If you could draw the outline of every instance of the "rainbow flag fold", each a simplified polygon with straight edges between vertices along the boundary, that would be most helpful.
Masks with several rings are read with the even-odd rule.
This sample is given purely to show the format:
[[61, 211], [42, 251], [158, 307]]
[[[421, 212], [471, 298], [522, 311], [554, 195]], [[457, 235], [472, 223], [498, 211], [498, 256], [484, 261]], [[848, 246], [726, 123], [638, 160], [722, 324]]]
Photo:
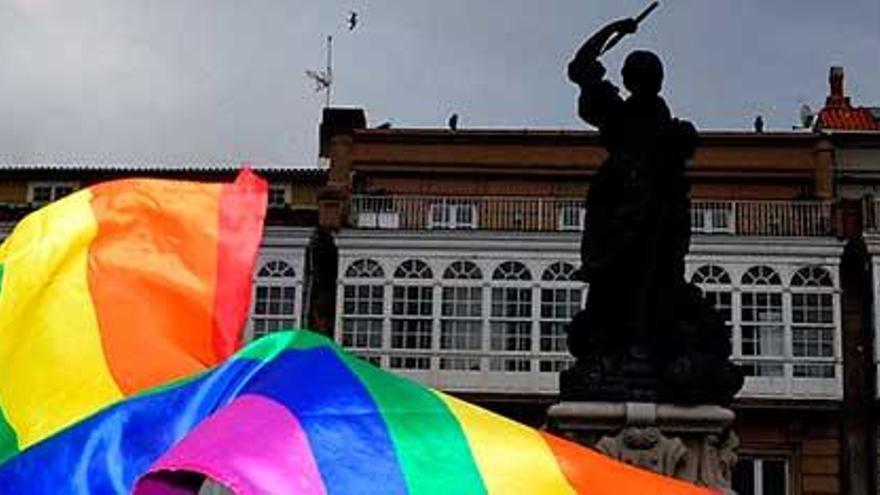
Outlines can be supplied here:
[[248, 315], [251, 275], [262, 233], [267, 184], [249, 171], [243, 171], [233, 184], [219, 184], [141, 179], [123, 180], [96, 185], [76, 192], [33, 213], [19, 223], [0, 249], [0, 461], [109, 405], [144, 390], [195, 374], [224, 361], [240, 346], [241, 329]]
[[0, 248], [0, 493], [136, 493], [144, 495], [197, 493], [205, 476], [240, 494], [591, 494], [600, 495], [703, 494], [709, 491], [620, 464], [590, 450], [517, 423], [372, 366], [348, 354], [325, 338], [303, 330], [272, 334], [236, 352], [249, 306], [251, 276], [261, 235], [266, 199], [266, 183], [245, 170], [233, 184], [206, 184], [138, 179], [106, 183], [80, 191], [26, 217]]
[[0, 467], [0, 485], [12, 493], [58, 493], [60, 486], [77, 493], [178, 494], [189, 478], [171, 473], [203, 473], [238, 494], [609, 494], [699, 494], [707, 491], [619, 463], [592, 451], [512, 421], [378, 369], [345, 353], [327, 339], [305, 331], [276, 333], [253, 344], [216, 369], [121, 402], [35, 446]]

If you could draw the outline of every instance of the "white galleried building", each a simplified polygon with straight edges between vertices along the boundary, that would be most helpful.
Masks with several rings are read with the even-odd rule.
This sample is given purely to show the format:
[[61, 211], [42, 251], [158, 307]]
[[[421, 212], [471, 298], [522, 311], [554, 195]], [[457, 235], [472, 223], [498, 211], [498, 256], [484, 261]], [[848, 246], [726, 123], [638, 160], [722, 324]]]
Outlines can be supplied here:
[[[565, 348], [564, 326], [582, 306], [589, 287], [571, 279], [579, 261], [584, 198], [604, 153], [594, 132], [578, 131], [398, 129], [366, 129], [364, 112], [354, 109], [326, 109], [321, 127], [321, 154], [328, 167], [254, 166], [271, 184], [268, 220], [254, 279], [253, 308], [247, 331], [248, 339], [282, 328], [301, 326], [321, 331], [375, 364], [539, 427], [557, 395], [559, 371], [572, 361]], [[828, 100], [811, 128], [784, 132], [701, 132], [701, 145], [691, 167], [693, 240], [686, 275], [708, 293], [729, 324], [735, 360], [745, 368], [746, 382], [734, 405], [741, 444], [735, 487], [743, 494], [876, 494], [877, 474], [878, 367], [880, 320], [880, 219], [880, 176], [880, 111], [852, 105], [843, 92], [842, 70], [832, 69]], [[189, 179], [232, 179], [239, 165], [160, 165], [0, 163], [0, 221], [6, 230], [31, 209], [88, 184], [120, 177], [147, 176]]]

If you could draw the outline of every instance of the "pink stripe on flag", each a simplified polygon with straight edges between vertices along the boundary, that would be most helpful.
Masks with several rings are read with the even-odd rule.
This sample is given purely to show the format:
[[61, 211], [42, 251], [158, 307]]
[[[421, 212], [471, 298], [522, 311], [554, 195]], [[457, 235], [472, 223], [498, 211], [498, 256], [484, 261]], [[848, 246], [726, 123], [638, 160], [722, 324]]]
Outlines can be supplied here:
[[307, 437], [296, 418], [288, 409], [266, 397], [255, 395], [243, 395], [204, 421], [158, 460], [150, 470], [151, 474], [163, 471], [187, 471], [201, 473], [241, 495], [273, 493], [292, 493], [308, 495], [325, 495], [326, 490], [311, 452]]

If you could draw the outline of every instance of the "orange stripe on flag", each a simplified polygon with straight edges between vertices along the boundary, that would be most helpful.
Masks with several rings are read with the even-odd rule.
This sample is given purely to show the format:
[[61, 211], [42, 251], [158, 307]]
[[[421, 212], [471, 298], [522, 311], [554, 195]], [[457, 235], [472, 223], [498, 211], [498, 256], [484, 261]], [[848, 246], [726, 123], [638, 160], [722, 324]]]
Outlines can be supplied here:
[[212, 345], [213, 317], [217, 271], [217, 236], [218, 232], [220, 185], [154, 180], [123, 180], [95, 186], [91, 204], [98, 223], [98, 235], [91, 244], [88, 275], [90, 291], [94, 301], [107, 361], [115, 380], [126, 395], [201, 371], [227, 357], [216, 354]]
[[710, 489], [697, 487], [674, 479], [665, 477], [615, 461], [597, 452], [585, 448], [572, 442], [541, 432], [541, 434], [554, 454], [561, 469], [569, 482], [575, 489], [578, 494], [597, 495], [718, 495], [716, 491]]

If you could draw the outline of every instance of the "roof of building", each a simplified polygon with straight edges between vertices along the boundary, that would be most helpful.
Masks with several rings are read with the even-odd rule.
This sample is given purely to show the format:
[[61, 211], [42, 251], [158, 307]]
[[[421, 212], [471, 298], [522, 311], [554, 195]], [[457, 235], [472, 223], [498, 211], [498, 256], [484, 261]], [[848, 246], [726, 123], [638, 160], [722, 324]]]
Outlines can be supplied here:
[[826, 99], [825, 106], [819, 113], [817, 117], [816, 126], [823, 131], [868, 132], [880, 132], [880, 107], [857, 107], [852, 105], [850, 97], [846, 96], [844, 89], [844, 69], [840, 67], [831, 67], [829, 74], [829, 94]]
[[847, 108], [827, 107], [821, 110], [818, 117], [818, 124], [821, 129], [828, 130], [859, 131], [880, 131], [880, 107], [851, 107]]
[[0, 159], [0, 171], [84, 171], [107, 172], [210, 172], [232, 172], [248, 166], [256, 172], [310, 174], [322, 174], [326, 172], [327, 167], [319, 165], [298, 165], [271, 163], [195, 162], [145, 162], [81, 161], [53, 161], [5, 160]]

